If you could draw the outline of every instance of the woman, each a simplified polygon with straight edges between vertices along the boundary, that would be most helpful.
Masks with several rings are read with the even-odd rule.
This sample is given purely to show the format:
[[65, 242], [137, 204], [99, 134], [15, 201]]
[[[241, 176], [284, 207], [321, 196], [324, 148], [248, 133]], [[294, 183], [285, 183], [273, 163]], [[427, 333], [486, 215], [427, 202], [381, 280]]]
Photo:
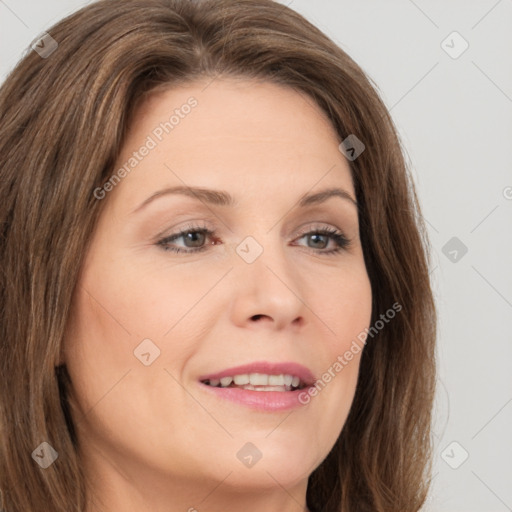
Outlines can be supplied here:
[[54, 26], [19, 63], [0, 89], [0, 220], [2, 224], [1, 265], [1, 470], [2, 508], [8, 512], [63, 511], [202, 510], [371, 512], [419, 511], [427, 496], [431, 461], [430, 427], [435, 378], [435, 310], [428, 275], [428, 240], [394, 125], [371, 82], [349, 56], [295, 11], [268, 0], [127, 0], [105, 0], [91, 4]]

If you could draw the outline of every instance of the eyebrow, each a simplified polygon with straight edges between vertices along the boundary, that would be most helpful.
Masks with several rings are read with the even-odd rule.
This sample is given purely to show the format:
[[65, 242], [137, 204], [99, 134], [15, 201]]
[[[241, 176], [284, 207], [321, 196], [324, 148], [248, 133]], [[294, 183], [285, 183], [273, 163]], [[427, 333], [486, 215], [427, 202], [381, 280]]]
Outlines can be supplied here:
[[[217, 206], [234, 207], [239, 204], [228, 192], [220, 190], [215, 190], [199, 187], [179, 186], [175, 186], [158, 191], [150, 196], [139, 205], [136, 209], [131, 212], [132, 214], [137, 212], [153, 201], [163, 196], [170, 195], [181, 195], [191, 197], [205, 203]], [[298, 206], [302, 208], [308, 206], [322, 203], [333, 197], [338, 197], [352, 203], [357, 209], [358, 203], [346, 190], [339, 188], [330, 188], [322, 191], [303, 195], [298, 202]]]

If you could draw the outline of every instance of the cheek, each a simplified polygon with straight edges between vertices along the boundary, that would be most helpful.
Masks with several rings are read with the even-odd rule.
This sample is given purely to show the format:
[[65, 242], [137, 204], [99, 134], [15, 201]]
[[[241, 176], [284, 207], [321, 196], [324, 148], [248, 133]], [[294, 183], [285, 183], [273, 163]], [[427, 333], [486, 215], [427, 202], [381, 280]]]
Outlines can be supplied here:
[[124, 328], [125, 336], [130, 336], [133, 342], [147, 338], [164, 341], [172, 337], [173, 332], [185, 328], [195, 313], [204, 305], [201, 301], [218, 280], [218, 273], [208, 270], [201, 272], [191, 270], [179, 265], [153, 265], [144, 260], [138, 263], [120, 265], [110, 268], [102, 268], [97, 265], [90, 285], [104, 308], [111, 318], [98, 319], [108, 330], [113, 321]]
[[90, 282], [84, 281], [77, 289], [73, 303], [73, 313], [70, 319], [64, 343], [65, 351], [65, 362], [73, 384], [75, 398], [78, 399], [80, 409], [85, 413], [93, 408], [101, 398], [123, 375], [133, 364], [133, 356], [131, 346], [132, 335], [116, 318], [118, 312], [119, 304], [114, 300], [101, 294], [99, 289]]
[[[316, 407], [321, 405], [325, 421], [336, 431], [341, 430], [352, 404], [358, 377], [361, 357], [365, 344], [362, 334], [370, 327], [372, 308], [372, 294], [371, 285], [365, 268], [361, 266], [357, 272], [347, 272], [339, 278], [331, 279], [327, 289], [312, 295], [313, 299], [311, 306], [315, 313], [322, 321], [317, 323], [319, 329], [323, 330], [323, 356], [317, 383], [311, 394], [302, 396], [305, 402], [316, 402]], [[316, 310], [312, 307], [316, 303]]]
[[[72, 401], [77, 410], [75, 421], [83, 430], [82, 435], [87, 436], [99, 434], [113, 445], [119, 443], [119, 432], [125, 432], [123, 443], [139, 435], [137, 429], [143, 424], [144, 428], [155, 428], [172, 423], [172, 408], [185, 409], [179, 387], [164, 369], [168, 368], [180, 380], [180, 369], [189, 353], [181, 349], [169, 351], [161, 337], [162, 326], [154, 326], [154, 308], [141, 287], [134, 287], [131, 293], [115, 293], [119, 300], [105, 291], [115, 289], [120, 282], [83, 280], [95, 293], [87, 293], [80, 286], [75, 298], [73, 316], [65, 339], [65, 360], [73, 385]], [[143, 363], [144, 357], [138, 347], [142, 346], [141, 341], [154, 340], [154, 344], [144, 345], [144, 353], [149, 353], [152, 361], [148, 366]], [[172, 325], [172, 315], [168, 315], [166, 329]], [[131, 312], [131, 320], [125, 315], [126, 311]], [[167, 344], [174, 342], [169, 334]], [[161, 351], [157, 357], [154, 346]], [[169, 365], [170, 353], [173, 365]], [[126, 281], [122, 286], [129, 287]], [[146, 418], [153, 418], [149, 423]]]
[[[370, 325], [372, 310], [372, 288], [364, 265], [357, 265], [352, 272], [339, 273], [339, 278], [333, 275], [330, 279], [324, 281], [328, 284], [327, 288], [314, 294], [316, 309], [315, 313], [322, 319], [324, 325], [327, 329], [325, 339], [327, 351], [331, 356], [333, 362], [338, 355], [348, 350], [354, 340]], [[358, 366], [358, 359], [354, 365]]]
[[[126, 395], [134, 397], [147, 393], [160, 396], [172, 381], [164, 369], [169, 367], [178, 378], [182, 367], [193, 352], [194, 346], [191, 340], [195, 334], [186, 328], [200, 323], [193, 321], [192, 309], [212, 284], [193, 283], [193, 278], [185, 279], [175, 272], [178, 278], [171, 281], [153, 273], [130, 269], [123, 269], [122, 265], [101, 265], [101, 257], [84, 274], [73, 300], [73, 315], [70, 319], [65, 342], [65, 361], [83, 410], [89, 409], [129, 371], [129, 376], [119, 387], [118, 393], [126, 390], [129, 382], [133, 383], [133, 389]], [[152, 362], [146, 367], [142, 361], [148, 352]]]

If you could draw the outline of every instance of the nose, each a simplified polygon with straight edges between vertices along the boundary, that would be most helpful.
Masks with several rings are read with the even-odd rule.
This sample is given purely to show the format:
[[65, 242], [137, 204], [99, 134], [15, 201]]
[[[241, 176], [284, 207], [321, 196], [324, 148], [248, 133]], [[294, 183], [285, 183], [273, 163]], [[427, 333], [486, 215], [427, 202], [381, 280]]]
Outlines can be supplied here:
[[260, 325], [273, 330], [282, 330], [289, 326], [296, 329], [304, 325], [307, 307], [302, 296], [302, 278], [287, 255], [286, 247], [277, 242], [266, 242], [260, 255], [253, 261], [249, 263], [241, 257], [236, 262], [232, 278], [235, 283], [235, 290], [232, 306], [232, 320], [236, 325], [254, 328]]

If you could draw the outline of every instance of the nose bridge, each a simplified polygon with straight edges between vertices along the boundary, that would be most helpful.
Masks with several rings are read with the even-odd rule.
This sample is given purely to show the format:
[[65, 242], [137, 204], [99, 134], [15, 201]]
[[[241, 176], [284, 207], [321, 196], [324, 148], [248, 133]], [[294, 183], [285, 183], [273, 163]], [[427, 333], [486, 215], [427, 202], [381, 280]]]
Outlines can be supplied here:
[[239, 257], [248, 265], [252, 265], [256, 262], [267, 261], [269, 257], [273, 260], [275, 257], [282, 258], [286, 255], [282, 250], [287, 242], [283, 238], [280, 232], [278, 213], [274, 209], [276, 204], [266, 203], [264, 198], [254, 197], [252, 198], [253, 209], [242, 215], [243, 219], [243, 225], [239, 226], [240, 230], [236, 234], [241, 238], [239, 242], [236, 246], [236, 251]]
[[245, 275], [253, 274], [260, 280], [268, 281], [269, 277], [273, 275], [269, 268], [281, 275], [283, 280], [287, 281], [286, 277], [291, 271], [286, 252], [286, 243], [279, 234], [278, 229], [265, 230], [262, 226], [261, 229], [254, 230], [241, 241], [236, 247], [236, 252], [241, 260], [245, 263]]

